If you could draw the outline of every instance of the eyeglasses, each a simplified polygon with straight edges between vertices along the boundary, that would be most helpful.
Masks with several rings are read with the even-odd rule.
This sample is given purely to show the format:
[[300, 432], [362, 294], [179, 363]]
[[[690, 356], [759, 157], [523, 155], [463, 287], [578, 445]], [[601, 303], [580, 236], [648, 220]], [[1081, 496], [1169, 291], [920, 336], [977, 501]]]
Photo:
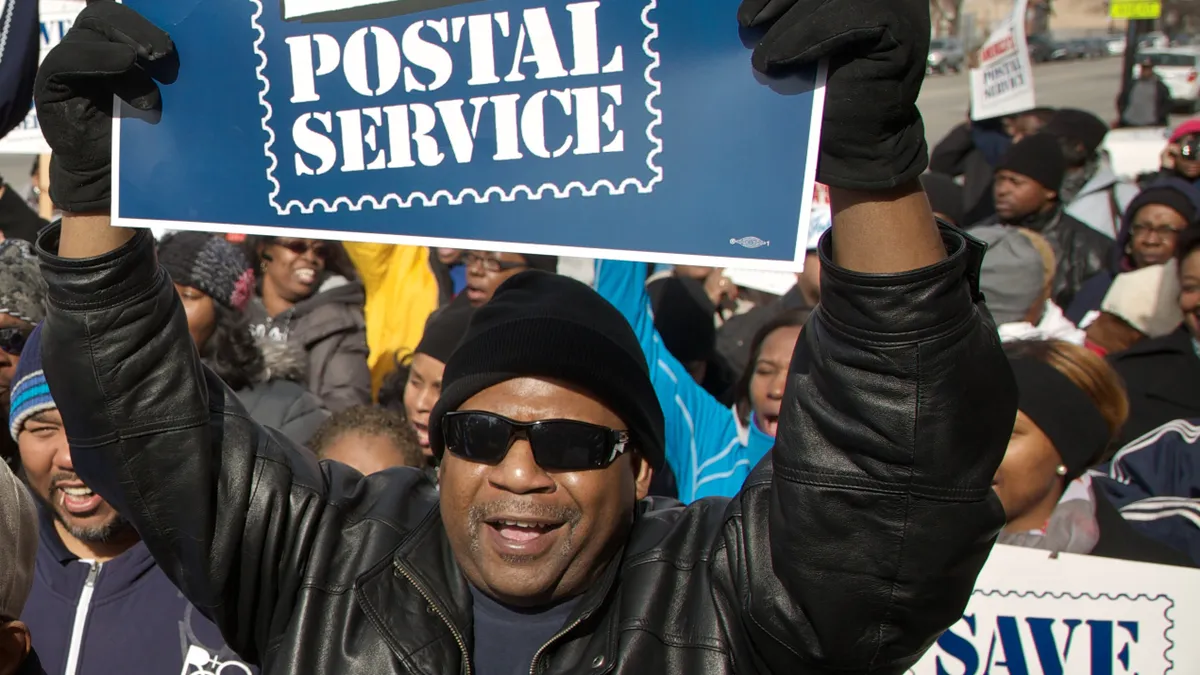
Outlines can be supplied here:
[[332, 251], [328, 244], [321, 242], [310, 242], [306, 240], [289, 240], [283, 241], [275, 240], [275, 244], [285, 248], [298, 256], [306, 255], [311, 250], [320, 260], [328, 260]]
[[496, 414], [479, 411], [446, 412], [441, 421], [445, 449], [463, 460], [493, 465], [500, 464], [516, 439], [523, 438], [529, 442], [535, 460], [541, 468], [554, 471], [580, 471], [606, 468], [629, 448], [629, 432], [573, 420], [550, 420], [530, 422], [518, 422]]
[[1200, 138], [1191, 136], [1184, 139], [1180, 144], [1179, 153], [1179, 157], [1187, 160], [1194, 161], [1200, 156]]
[[31, 331], [21, 328], [10, 327], [6, 328], [0, 328], [0, 349], [11, 355], [19, 356], [25, 346]]
[[469, 267], [477, 263], [481, 265], [483, 269], [489, 272], [496, 272], [528, 268], [527, 264], [523, 262], [518, 263], [502, 261], [497, 258], [492, 257], [473, 252], [468, 252], [464, 254], [462, 259], [465, 266]]
[[1143, 223], [1135, 223], [1131, 227], [1131, 234], [1134, 236], [1144, 236], [1149, 234], [1153, 234], [1163, 239], [1174, 238], [1182, 231], [1167, 225], [1154, 225]]

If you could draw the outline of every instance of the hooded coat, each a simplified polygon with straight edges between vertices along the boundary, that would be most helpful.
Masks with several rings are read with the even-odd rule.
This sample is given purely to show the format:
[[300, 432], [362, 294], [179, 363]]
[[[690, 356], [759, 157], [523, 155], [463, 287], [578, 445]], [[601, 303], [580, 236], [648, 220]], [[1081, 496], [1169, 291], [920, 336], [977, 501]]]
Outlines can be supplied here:
[[305, 353], [287, 343], [259, 340], [266, 367], [253, 385], [235, 392], [253, 419], [260, 424], [276, 429], [298, 444], [306, 446], [318, 428], [330, 415], [316, 396], [305, 388]]
[[363, 284], [339, 276], [329, 276], [313, 296], [274, 317], [269, 317], [261, 299], [255, 298], [246, 309], [255, 336], [279, 342], [288, 342], [307, 354], [307, 385], [309, 390], [320, 398], [325, 408], [335, 413], [357, 405], [365, 405], [371, 403], [372, 379], [368, 364], [369, 349], [367, 343], [364, 309], [365, 296]]
[[[1135, 269], [1133, 259], [1127, 251], [1132, 236], [1131, 227], [1134, 213], [1146, 204], [1135, 197], [1129, 204], [1121, 218], [1121, 228], [1111, 250], [1106, 267], [1086, 280], [1067, 308], [1066, 317], [1078, 325], [1091, 311], [1098, 311], [1116, 275]], [[1200, 190], [1180, 178], [1166, 177], [1147, 184], [1142, 191], [1157, 188], [1168, 188], [1184, 194], [1197, 206], [1197, 211], [1200, 212]]]

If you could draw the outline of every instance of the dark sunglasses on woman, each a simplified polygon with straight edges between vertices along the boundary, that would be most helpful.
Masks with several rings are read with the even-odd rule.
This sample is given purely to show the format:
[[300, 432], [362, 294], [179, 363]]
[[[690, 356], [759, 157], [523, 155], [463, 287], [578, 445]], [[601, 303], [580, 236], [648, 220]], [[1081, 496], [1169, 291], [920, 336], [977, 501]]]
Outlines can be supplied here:
[[317, 258], [324, 260], [328, 260], [332, 252], [328, 244], [321, 242], [310, 242], [306, 240], [288, 240], [282, 241], [276, 240], [274, 243], [289, 250], [298, 256], [305, 255], [311, 250]]
[[530, 444], [535, 461], [542, 469], [556, 471], [578, 471], [606, 468], [629, 448], [629, 432], [578, 421], [561, 419], [530, 422], [519, 422], [493, 413], [478, 411], [458, 411], [446, 413], [441, 420], [445, 449], [461, 459], [492, 465], [499, 464], [517, 439], [523, 438]]
[[27, 329], [12, 327], [0, 328], [0, 349], [9, 354], [15, 356], [20, 355], [32, 331]]

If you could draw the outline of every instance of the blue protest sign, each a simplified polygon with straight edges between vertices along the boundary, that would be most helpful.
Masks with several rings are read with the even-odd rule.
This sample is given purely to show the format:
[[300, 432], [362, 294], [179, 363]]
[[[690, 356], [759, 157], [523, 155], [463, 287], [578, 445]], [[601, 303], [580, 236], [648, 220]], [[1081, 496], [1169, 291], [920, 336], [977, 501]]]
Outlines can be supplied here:
[[118, 224], [403, 243], [781, 269], [795, 268], [803, 257], [823, 91], [823, 73], [816, 70], [769, 82], [750, 68], [750, 36], [740, 35], [735, 17], [738, 0], [594, 0], [578, 2], [522, 0], [124, 0], [173, 36], [181, 56], [178, 80], [163, 88], [163, 114], [147, 120], [125, 112], [115, 127], [114, 215]]

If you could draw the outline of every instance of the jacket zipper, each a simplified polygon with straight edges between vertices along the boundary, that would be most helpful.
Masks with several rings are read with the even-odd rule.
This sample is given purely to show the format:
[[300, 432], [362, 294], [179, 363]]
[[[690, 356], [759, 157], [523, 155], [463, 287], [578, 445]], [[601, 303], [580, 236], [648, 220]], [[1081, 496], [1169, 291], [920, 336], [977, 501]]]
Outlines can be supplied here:
[[87, 577], [76, 608], [64, 675], [74, 675], [78, 672], [79, 658], [82, 640], [96, 583], [101, 567], [101, 563], [90, 562]]
[[585, 612], [568, 626], [558, 632], [548, 641], [539, 648], [532, 659], [530, 669], [530, 675], [537, 675], [537, 665], [545, 650], [553, 643], [573, 630], [585, 620], [590, 614], [590, 612]]
[[471, 662], [465, 641], [459, 631], [426, 591], [397, 561], [393, 559], [393, 566], [400, 575], [410, 582], [442, 621], [449, 628], [460, 650], [462, 656], [465, 675], [471, 675]]

